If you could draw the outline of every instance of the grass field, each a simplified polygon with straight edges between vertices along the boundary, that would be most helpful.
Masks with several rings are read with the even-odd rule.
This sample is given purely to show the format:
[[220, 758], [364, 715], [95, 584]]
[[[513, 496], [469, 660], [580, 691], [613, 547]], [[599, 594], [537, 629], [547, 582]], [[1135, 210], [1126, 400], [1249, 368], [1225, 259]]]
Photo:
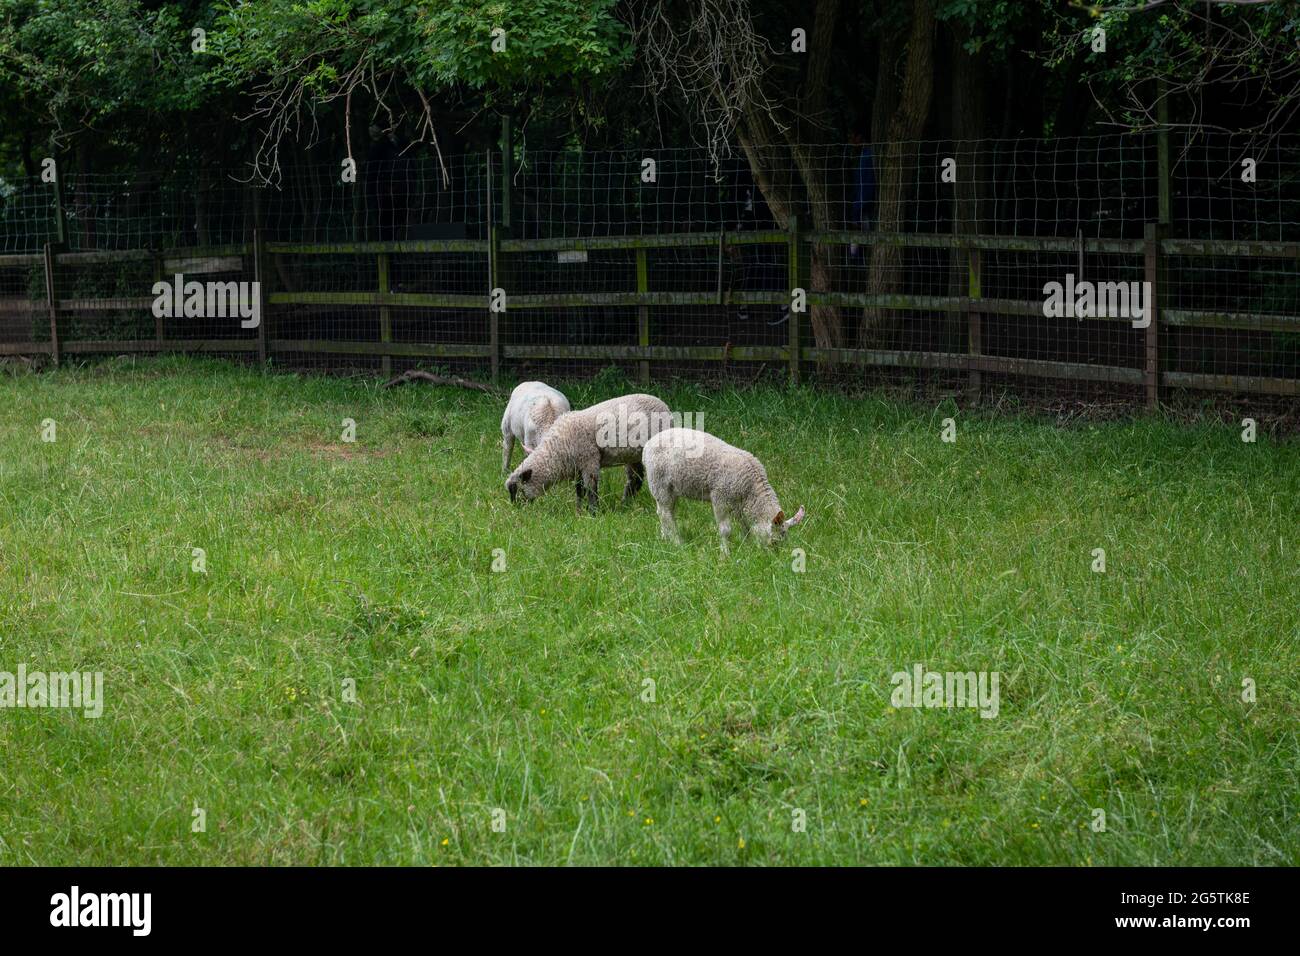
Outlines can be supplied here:
[[[1153, 418], [1067, 426], [810, 391], [656, 388], [674, 409], [702, 413], [705, 428], [761, 457], [787, 512], [804, 503], [810, 517], [775, 551], [741, 540], [723, 561], [709, 506], [685, 501], [677, 514], [685, 546], [662, 543], [649, 494], [620, 506], [621, 473], [604, 472], [600, 516], [577, 517], [569, 485], [528, 507], [511, 507], [499, 475], [501, 400], [462, 390], [270, 374], [170, 359], [0, 378], [0, 670], [103, 671], [104, 714], [93, 720], [74, 710], [0, 709], [0, 864], [1300, 864], [1300, 446], [1214, 424], [1178, 425]], [[920, 663], [929, 671], [998, 671], [1000, 710], [891, 708], [891, 675]], [[575, 408], [630, 388], [609, 375], [566, 387]], [[957, 442], [940, 441], [941, 420], [956, 417]], [[341, 442], [343, 418], [356, 420], [356, 443]], [[43, 419], [56, 422], [56, 442], [41, 441]], [[1106, 572], [1093, 572], [1093, 549], [1105, 548]], [[1243, 677], [1255, 681], [1257, 700], [1243, 703]], [[206, 573], [193, 571], [194, 548], [205, 549]], [[793, 547], [806, 551], [806, 571], [794, 572]]]

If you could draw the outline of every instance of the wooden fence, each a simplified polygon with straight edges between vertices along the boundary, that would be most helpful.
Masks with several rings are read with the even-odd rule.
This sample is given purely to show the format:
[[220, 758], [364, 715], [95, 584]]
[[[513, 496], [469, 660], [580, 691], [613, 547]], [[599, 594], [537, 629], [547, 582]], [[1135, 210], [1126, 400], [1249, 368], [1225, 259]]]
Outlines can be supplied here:
[[[159, 251], [149, 250], [60, 253], [48, 245], [42, 255], [2, 255], [0, 267], [43, 268], [45, 299], [0, 298], [0, 316], [15, 312], [48, 316], [49, 340], [0, 342], [0, 355], [47, 354], [57, 366], [62, 356], [93, 353], [249, 352], [263, 362], [279, 353], [322, 353], [380, 357], [387, 373], [393, 358], [478, 359], [489, 365], [494, 382], [507, 362], [527, 359], [633, 361], [643, 382], [649, 380], [651, 362], [782, 362], [796, 384], [804, 364], [948, 370], [967, 374], [971, 390], [979, 391], [983, 373], [1129, 385], [1141, 388], [1150, 407], [1157, 404], [1162, 386], [1300, 396], [1300, 379], [1178, 371], [1161, 368], [1161, 330], [1170, 327], [1300, 332], [1300, 316], [1163, 308], [1166, 257], [1261, 257], [1300, 263], [1300, 243], [1164, 239], [1159, 226], [1147, 225], [1144, 240], [1129, 240], [800, 230], [794, 221], [787, 230], [522, 240], [511, 238], [506, 227], [492, 226], [486, 240], [465, 239], [315, 244], [264, 241], [256, 234], [253, 243]], [[719, 250], [747, 244], [784, 245], [788, 286], [798, 285], [811, 245], [876, 245], [957, 250], [968, 265], [965, 295], [872, 294], [840, 291], [807, 291], [807, 305], [913, 310], [964, 315], [967, 331], [965, 352], [908, 351], [864, 348], [820, 348], [806, 340], [807, 313], [792, 313], [786, 344], [748, 347], [651, 345], [651, 307], [791, 305], [791, 293], [725, 290], [720, 266], [716, 287], [701, 291], [651, 291], [647, 250], [712, 246]], [[1153, 289], [1151, 323], [1145, 330], [1142, 367], [1097, 364], [984, 354], [983, 320], [991, 315], [1042, 319], [1043, 301], [984, 298], [983, 254], [992, 251], [1036, 253], [1105, 253], [1131, 257]], [[149, 260], [157, 278], [190, 261], [240, 257], [261, 284], [262, 323], [246, 337], [211, 339], [165, 338], [161, 319], [153, 338], [130, 340], [68, 340], [61, 328], [61, 314], [107, 310], [150, 310], [153, 297], [70, 299], [57, 297], [59, 269], [80, 264]], [[614, 292], [507, 295], [505, 313], [492, 310], [489, 293], [501, 287], [511, 254], [590, 251], [625, 250], [635, 255], [636, 288]], [[618, 345], [502, 345], [501, 320], [514, 309], [633, 307], [637, 309], [636, 341]], [[272, 288], [272, 257], [289, 254], [374, 256], [378, 288], [365, 291], [285, 291]], [[482, 259], [483, 291], [480, 295], [394, 292], [389, 283], [391, 256], [410, 254], [467, 253]], [[376, 342], [276, 337], [275, 306], [358, 307], [377, 309], [380, 333]], [[483, 310], [487, 341], [474, 344], [393, 341], [392, 310], [417, 309]], [[1128, 319], [1089, 319], [1127, 323]]]

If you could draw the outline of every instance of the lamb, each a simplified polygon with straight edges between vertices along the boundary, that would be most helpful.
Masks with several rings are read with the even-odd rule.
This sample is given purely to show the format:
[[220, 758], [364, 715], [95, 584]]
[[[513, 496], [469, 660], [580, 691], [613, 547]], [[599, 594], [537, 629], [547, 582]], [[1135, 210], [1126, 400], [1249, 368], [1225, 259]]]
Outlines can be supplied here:
[[527, 501], [535, 499], [556, 483], [570, 479], [576, 480], [577, 507], [580, 513], [585, 498], [589, 511], [595, 515], [598, 504], [598, 481], [601, 468], [625, 466], [628, 471], [623, 500], [629, 499], [641, 486], [645, 473], [641, 460], [641, 451], [647, 440], [672, 424], [671, 413], [664, 401], [647, 394], [631, 394], [596, 404], [580, 411], [571, 411], [559, 417], [536, 448], [507, 477], [506, 487], [513, 503], [521, 492]]
[[512, 392], [501, 423], [503, 449], [502, 458], [502, 475], [510, 472], [510, 461], [516, 440], [522, 444], [525, 455], [531, 454], [538, 446], [545, 433], [559, 416], [571, 410], [570, 403], [562, 393], [542, 382], [531, 381], [521, 383]]
[[676, 501], [681, 497], [712, 502], [724, 554], [728, 554], [732, 517], [742, 522], [762, 543], [771, 544], [783, 539], [789, 529], [803, 521], [805, 514], [802, 505], [792, 518], [787, 519], [768, 480], [764, 466], [755, 456], [702, 431], [684, 428], [670, 428], [659, 432], [646, 443], [643, 452], [645, 478], [656, 504], [663, 538], [682, 543], [675, 522]]

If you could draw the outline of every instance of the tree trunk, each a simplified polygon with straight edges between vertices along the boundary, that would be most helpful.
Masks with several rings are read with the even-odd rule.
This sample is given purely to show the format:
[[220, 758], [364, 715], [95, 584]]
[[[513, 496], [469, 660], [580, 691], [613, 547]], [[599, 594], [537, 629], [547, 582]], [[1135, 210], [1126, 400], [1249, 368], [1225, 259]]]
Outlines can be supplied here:
[[33, 154], [33, 145], [30, 127], [25, 127], [22, 136], [21, 157], [25, 174], [34, 179], [40, 175]]
[[204, 160], [200, 158], [200, 164], [197, 173], [197, 182], [194, 197], [194, 220], [195, 240], [197, 245], [203, 246], [211, 244], [211, 238], [209, 222], [209, 210], [211, 173]]
[[65, 207], [70, 196], [75, 196], [77, 202], [81, 207], [78, 218], [81, 237], [80, 248], [84, 250], [96, 249], [96, 233], [95, 226], [100, 214], [95, 204], [99, 200], [91, 185], [90, 175], [92, 166], [91, 153], [87, 147], [84, 135], [77, 139], [74, 153], [78, 192], [70, 191], [66, 177], [63, 181]]
[[891, 30], [881, 34], [878, 42], [876, 80], [872, 104], [870, 136], [873, 146], [881, 146], [888, 141], [890, 122], [897, 108], [899, 95], [896, 74], [898, 63], [903, 47], [901, 34]]
[[783, 168], [778, 161], [777, 153], [786, 150], [775, 150], [774, 127], [759, 107], [749, 111], [737, 129], [738, 137], [742, 150], [745, 154], [756, 183], [776, 222], [782, 226], [788, 225], [790, 217], [794, 212], [794, 201], [792, 185], [789, 181], [788, 164]]
[[[932, 0], [914, 0], [902, 86], [888, 129], [888, 141], [879, 155], [880, 165], [877, 181], [878, 230], [884, 234], [901, 231], [905, 207], [910, 166], [928, 114], [933, 86], [935, 19]], [[902, 272], [902, 255], [899, 247], [879, 244], [873, 246], [867, 293], [874, 295], [900, 291]], [[879, 308], [864, 309], [863, 323], [859, 331], [859, 345], [866, 348], [877, 342], [888, 333], [887, 310]]]
[[[807, 70], [793, 116], [784, 130], [779, 130], [762, 104], [750, 104], [736, 132], [757, 184], [777, 223], [785, 228], [801, 206], [798, 185], [802, 185], [815, 229], [834, 229], [827, 169], [816, 164], [817, 153], [806, 144], [815, 141], [823, 120], [834, 59], [832, 48], [841, 0], [819, 0], [814, 14]], [[835, 306], [813, 305], [809, 309], [814, 342], [818, 348], [838, 348], [844, 345], [841, 311]], [[836, 274], [832, 247], [814, 244], [810, 264], [810, 284], [817, 291], [833, 291]], [[798, 286], [799, 276], [790, 276], [789, 287]]]
[[[983, 141], [986, 112], [986, 71], [982, 60], [965, 50], [965, 43], [970, 35], [969, 29], [957, 22], [952, 35], [953, 69], [952, 78], [951, 115], [957, 180], [954, 186], [953, 231], [955, 235], [974, 235], [982, 232], [982, 217], [991, 171], [987, 166]], [[950, 295], [965, 295], [968, 289], [966, 250], [954, 249], [952, 253]]]
[[[813, 227], [818, 230], [833, 230], [837, 224], [833, 218], [825, 168], [818, 168], [807, 146], [792, 146], [792, 151], [808, 194]], [[815, 343], [818, 348], [841, 348], [844, 344], [842, 320], [839, 308], [831, 305], [811, 305], [810, 317]], [[810, 278], [813, 291], [834, 292], [837, 272], [833, 259], [835, 246], [814, 242], [810, 262]]]

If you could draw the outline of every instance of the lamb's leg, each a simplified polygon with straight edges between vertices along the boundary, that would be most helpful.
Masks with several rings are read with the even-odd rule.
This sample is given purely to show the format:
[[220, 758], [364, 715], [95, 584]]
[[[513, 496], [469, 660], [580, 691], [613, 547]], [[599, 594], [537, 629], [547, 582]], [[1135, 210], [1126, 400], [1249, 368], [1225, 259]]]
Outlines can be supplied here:
[[512, 454], [515, 441], [513, 433], [504, 433], [503, 438], [502, 473], [507, 476], [510, 471], [510, 461]]
[[598, 508], [598, 489], [599, 467], [584, 470], [581, 480], [585, 486], [588, 509], [591, 515], [596, 515]]
[[724, 501], [715, 496], [712, 500], [714, 513], [721, 541], [721, 550], [724, 555], [729, 555], [729, 539], [731, 531], [731, 524], [728, 507]]
[[661, 537], [677, 544], [682, 543], [675, 521], [675, 510], [676, 500], [668, 495], [656, 496], [656, 506], [661, 526]]
[[633, 463], [626, 467], [627, 480], [625, 485], [625, 489], [621, 500], [625, 502], [639, 491], [643, 483], [645, 472], [644, 466], [640, 463]]
[[576, 508], [579, 516], [581, 513], [585, 497], [585, 489], [583, 479], [580, 475], [576, 481], [575, 485], [576, 495]]

